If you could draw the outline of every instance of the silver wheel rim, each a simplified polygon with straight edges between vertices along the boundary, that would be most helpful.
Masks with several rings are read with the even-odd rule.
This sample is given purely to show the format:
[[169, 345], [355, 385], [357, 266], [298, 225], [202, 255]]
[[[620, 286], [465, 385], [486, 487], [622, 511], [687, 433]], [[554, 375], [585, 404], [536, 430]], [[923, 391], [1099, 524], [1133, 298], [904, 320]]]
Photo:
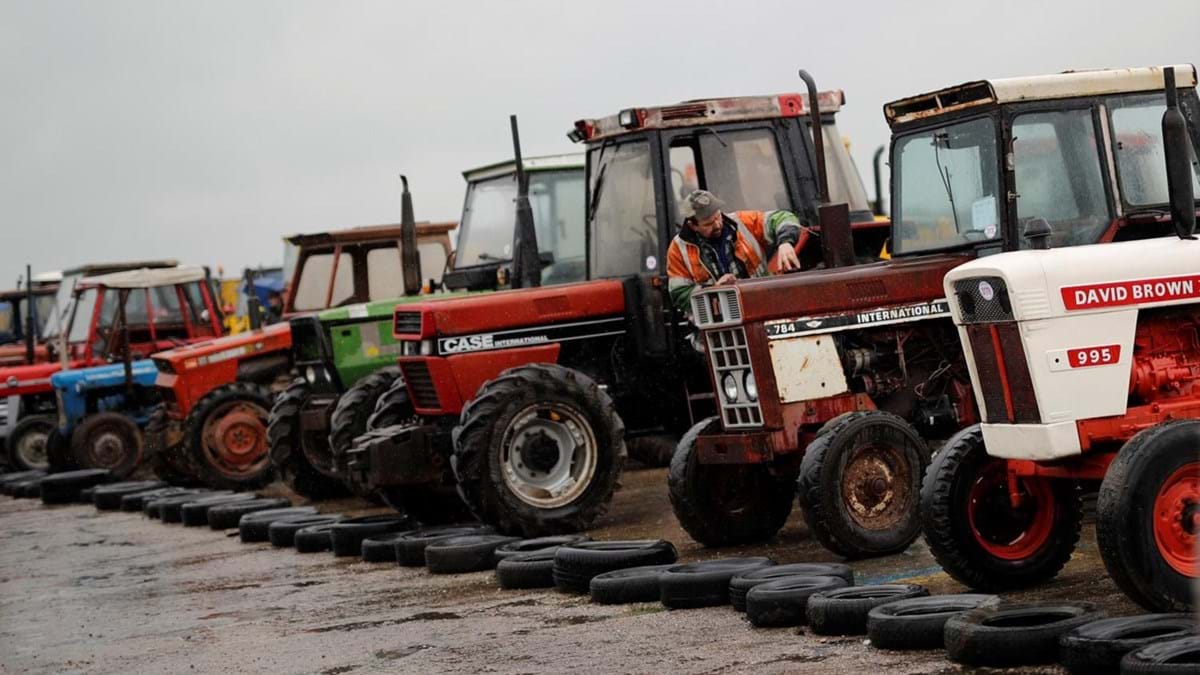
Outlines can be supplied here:
[[46, 443], [50, 432], [40, 431], [30, 431], [23, 435], [16, 448], [18, 457], [31, 469], [47, 469], [49, 465], [46, 449]]
[[597, 443], [591, 426], [581, 414], [572, 408], [556, 403], [543, 403], [530, 406], [519, 412], [508, 425], [503, 435], [501, 465], [506, 487], [521, 501], [538, 508], [551, 509], [569, 504], [585, 492], [595, 475], [598, 461]]

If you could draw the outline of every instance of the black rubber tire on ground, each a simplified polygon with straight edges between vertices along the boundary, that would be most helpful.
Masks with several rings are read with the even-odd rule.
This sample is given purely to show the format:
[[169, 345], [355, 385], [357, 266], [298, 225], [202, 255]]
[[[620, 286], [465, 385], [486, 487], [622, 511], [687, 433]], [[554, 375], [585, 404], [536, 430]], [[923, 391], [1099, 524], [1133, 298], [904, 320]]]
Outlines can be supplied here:
[[111, 474], [107, 470], [99, 469], [84, 469], [52, 474], [39, 480], [38, 487], [41, 500], [44, 504], [65, 504], [77, 501], [81, 490], [103, 484], [111, 481]]
[[17, 483], [14, 489], [14, 496], [20, 498], [40, 499], [40, 485], [43, 478], [38, 478]]
[[199, 483], [197, 472], [181, 442], [172, 447], [166, 444], [166, 436], [169, 425], [169, 418], [165, 405], [161, 404], [152, 409], [143, 432], [143, 452], [146, 464], [156, 477], [172, 485], [183, 486], [193, 486]]
[[1093, 603], [1030, 603], [1026, 604], [1004, 604], [967, 611], [950, 618], [944, 626], [944, 643], [949, 660], [965, 665], [1001, 667], [1057, 662], [1059, 655], [1059, 640], [1062, 635], [1077, 627], [1104, 617]]
[[[480, 388], [475, 398], [463, 407], [459, 424], [453, 431], [454, 454], [451, 463], [461, 497], [476, 518], [496, 527], [498, 531], [530, 537], [577, 532], [585, 529], [607, 510], [619, 485], [627, 454], [624, 438], [624, 425], [610, 397], [589, 377], [575, 370], [552, 364], [531, 364], [506, 370]], [[541, 424], [548, 418], [561, 427], [566, 419], [590, 441], [595, 461], [590, 479], [576, 481], [583, 486], [580, 492], [564, 505], [535, 505], [518, 496], [505, 480], [505, 437], [508, 426], [529, 408], [538, 405], [555, 407], [535, 415]], [[545, 461], [549, 453], [538, 453], [531, 447], [531, 456]], [[535, 468], [530, 464], [524, 469], [534, 473]], [[543, 428], [541, 438], [551, 438]]]
[[298, 531], [308, 527], [324, 525], [331, 525], [344, 520], [344, 516], [337, 514], [320, 514], [311, 516], [291, 516], [272, 522], [268, 528], [268, 539], [273, 546], [281, 548], [295, 546], [295, 536]]
[[1193, 610], [1193, 588], [1196, 583], [1196, 541], [1197, 495], [1188, 486], [1200, 480], [1200, 420], [1178, 420], [1160, 424], [1137, 434], [1125, 444], [1107, 470], [1097, 501], [1097, 543], [1106, 568], [1117, 586], [1134, 601], [1151, 611], [1180, 612]]
[[310, 395], [310, 387], [303, 378], [298, 378], [278, 395], [270, 412], [267, 432], [270, 461], [282, 481], [298, 494], [312, 500], [322, 500], [347, 496], [350, 492], [344, 483], [323, 473], [314, 466], [305, 451], [305, 440], [301, 431], [300, 415]]
[[747, 593], [745, 601], [745, 612], [752, 625], [756, 627], [782, 627], [803, 625], [807, 619], [807, 604], [812, 595], [821, 592], [847, 587], [848, 583], [844, 578], [831, 576], [793, 576], [778, 579], [754, 586]]
[[180, 522], [186, 527], [208, 526], [208, 512], [214, 507], [251, 501], [257, 499], [257, 495], [250, 493], [235, 493], [227, 495], [218, 495], [205, 497], [185, 503], [180, 506]]
[[140, 465], [143, 453], [141, 432], [134, 421], [126, 415], [114, 412], [98, 412], [86, 416], [76, 426], [71, 435], [70, 444], [75, 466], [92, 469], [108, 469], [116, 479], [125, 479]]
[[338, 397], [330, 419], [330, 431], [328, 437], [328, 442], [331, 458], [344, 456], [352, 447], [356, 438], [368, 431], [368, 420], [372, 417], [380, 397], [387, 393], [398, 378], [403, 387], [403, 379], [398, 366], [390, 366], [365, 376]]
[[869, 610], [867, 622], [867, 635], [873, 647], [892, 650], [926, 649], [941, 648], [944, 644], [944, 627], [947, 620], [961, 612], [998, 604], [1000, 600], [999, 596], [983, 594], [952, 594], [906, 599], [881, 605]]
[[299, 507], [287, 507], [263, 510], [243, 515], [238, 524], [239, 538], [244, 543], [266, 542], [269, 538], [269, 528], [272, 523], [291, 517], [313, 516], [318, 514], [316, 508], [311, 506], [303, 506]]
[[746, 595], [750, 589], [760, 584], [788, 577], [805, 577], [832, 576], [844, 579], [849, 587], [855, 584], [853, 569], [842, 563], [795, 563], [767, 567], [736, 575], [730, 580], [729, 589], [730, 603], [738, 611], [746, 612]]
[[729, 605], [729, 582], [734, 576], [774, 565], [773, 561], [764, 557], [747, 557], [743, 558], [726, 558], [696, 562], [674, 566], [660, 576], [660, 602], [669, 609], [682, 609]]
[[308, 526], [295, 531], [293, 535], [293, 544], [297, 553], [315, 553], [327, 551], [331, 551], [333, 546], [329, 531], [337, 523], [327, 523]]
[[1196, 635], [1198, 631], [1196, 618], [1187, 614], [1153, 614], [1102, 619], [1082, 625], [1062, 635], [1059, 642], [1059, 661], [1069, 672], [1081, 675], [1115, 675], [1121, 672], [1121, 659], [1127, 654], [1152, 643]]
[[[239, 490], [252, 490], [268, 484], [273, 478], [273, 469], [269, 460], [266, 427], [274, 396], [268, 387], [250, 382], [233, 382], [210, 391], [199, 400], [189, 413], [184, 425], [184, 441], [188, 455], [195, 466], [202, 483], [213, 488]], [[242, 469], [223, 465], [216, 458], [217, 451], [209, 447], [204, 440], [204, 427], [211, 418], [229, 406], [241, 405], [256, 418], [256, 423], [261, 426], [261, 454]]]
[[45, 440], [45, 452], [50, 472], [61, 472], [80, 468], [74, 462], [74, 458], [71, 448], [70, 440], [64, 436], [56, 426], [47, 436]]
[[145, 481], [129, 481], [98, 486], [92, 492], [92, 502], [99, 510], [117, 510], [121, 509], [124, 497], [141, 493], [154, 491], [166, 487], [165, 483], [158, 481]]
[[410, 530], [417, 524], [405, 515], [385, 515], [369, 516], [347, 519], [333, 525], [330, 529], [331, 542], [334, 555], [338, 557], [361, 556], [362, 550], [362, 541], [366, 538], [386, 533]]
[[620, 569], [597, 575], [588, 583], [591, 601], [600, 604], [622, 604], [648, 602], [658, 602], [660, 598], [659, 581], [663, 572], [675, 565], [669, 564], [659, 564]]
[[43, 470], [23, 470], [25, 471], [12, 472], [4, 474], [0, 477], [0, 494], [13, 496], [13, 488], [19, 483], [27, 481], [39, 479], [48, 474]]
[[[806, 447], [798, 482], [799, 501], [811, 534], [828, 549], [851, 558], [880, 556], [905, 550], [920, 533], [919, 501], [922, 478], [929, 463], [930, 453], [924, 441], [910, 423], [896, 415], [881, 411], [864, 411], [858, 415], [846, 415]], [[848, 490], [853, 492], [865, 513], [856, 513], [845, 496]], [[857, 488], [845, 485], [848, 476], [862, 476]], [[875, 484], [882, 484], [883, 495]]]
[[489, 526], [478, 524], [463, 523], [430, 528], [423, 528], [407, 533], [395, 542], [395, 559], [399, 566], [414, 567], [423, 567], [425, 563], [425, 549], [431, 543], [455, 537], [474, 535], [495, 534], [494, 530]]
[[41, 414], [37, 415], [26, 415], [19, 420], [5, 439], [8, 464], [20, 471], [37, 470], [48, 470], [53, 468], [46, 454], [46, 438], [57, 425], [57, 421], [54, 415]]
[[642, 436], [626, 440], [629, 457], [648, 467], [668, 467], [678, 445], [679, 439], [670, 435], [660, 434], [658, 435]]
[[592, 540], [588, 535], [558, 535], [552, 536], [518, 540], [504, 545], [498, 548], [495, 553], [497, 563], [510, 556], [569, 545]]
[[88, 487], [80, 491], [76, 500], [75, 501], [82, 504], [89, 504], [93, 503], [93, 494], [95, 490], [95, 487]]
[[144, 509], [147, 516], [158, 519], [164, 523], [179, 523], [182, 519], [182, 508], [184, 504], [208, 497], [234, 494], [229, 491], [216, 491], [199, 488], [189, 488], [186, 493], [174, 496], [147, 502]]
[[590, 583], [593, 577], [620, 569], [652, 565], [671, 564], [677, 560], [677, 552], [673, 544], [664, 540], [619, 540], [585, 542], [561, 547], [556, 551], [554, 574], [555, 588], [566, 592], [586, 594], [590, 591]]
[[693, 540], [710, 547], [730, 546], [757, 542], [769, 539], [781, 529], [791, 512], [795, 499], [795, 473], [773, 474], [777, 469], [764, 464], [746, 465], [700, 463], [696, 450], [697, 439], [702, 435], [720, 430], [718, 418], [710, 417], [694, 425], [682, 438], [671, 461], [668, 476], [669, 497], [676, 519]]
[[440, 574], [456, 574], [490, 570], [496, 566], [495, 549], [502, 545], [517, 540], [519, 538], [496, 534], [468, 535], [449, 538], [431, 543], [425, 548], [426, 566], [431, 573]]
[[238, 529], [243, 516], [261, 511], [286, 508], [291, 506], [290, 500], [282, 498], [259, 498], [223, 505], [214, 506], [208, 510], [207, 521], [210, 528], [214, 530]]
[[413, 530], [402, 530], [404, 531], [390, 532], [372, 536], [363, 540], [361, 546], [361, 557], [364, 562], [380, 563], [387, 562], [395, 563], [397, 559], [396, 543], [402, 536], [410, 534]]
[[[1073, 480], [1030, 479], [1022, 481], [1024, 491], [1043, 495], [1053, 503], [1054, 516], [1040, 516], [1052, 520], [1043, 543], [1019, 558], [998, 556], [985, 548], [967, 510], [992, 504], [996, 516], [987, 521], [999, 523], [989, 535], [994, 545], [1003, 544], [1011, 535], [998, 536], [1015, 530], [1030, 520], [1039, 521], [1039, 509], [1014, 510], [1007, 501], [1007, 492], [992, 494], [992, 500], [971, 500], [972, 489], [977, 489], [984, 472], [1002, 471], [1001, 461], [987, 457], [979, 425], [962, 430], [953, 436], [936, 455], [924, 479], [921, 494], [921, 518], [925, 539], [935, 559], [948, 574], [970, 588], [990, 592], [1009, 590], [1044, 582], [1056, 576], [1071, 555], [1079, 539], [1082, 515], [1079, 487]], [[1013, 542], [1032, 541], [1015, 537]]]
[[172, 496], [182, 495], [187, 488], [172, 486], [168, 486], [160, 489], [124, 495], [122, 496], [120, 510], [124, 512], [143, 512], [147, 502], [156, 499], [164, 498]]
[[1200, 637], [1192, 636], [1150, 644], [1128, 654], [1122, 659], [1120, 672], [1124, 675], [1194, 675], [1200, 662]]
[[811, 630], [818, 635], [866, 635], [868, 615], [871, 609], [894, 601], [929, 596], [928, 590], [924, 586], [913, 584], [883, 584], [842, 588], [817, 593], [809, 598], [806, 615]]
[[553, 571], [555, 554], [558, 547], [552, 547], [514, 554], [499, 560], [496, 566], [496, 577], [499, 586], [504, 589], [521, 589], [550, 588], [554, 586]]

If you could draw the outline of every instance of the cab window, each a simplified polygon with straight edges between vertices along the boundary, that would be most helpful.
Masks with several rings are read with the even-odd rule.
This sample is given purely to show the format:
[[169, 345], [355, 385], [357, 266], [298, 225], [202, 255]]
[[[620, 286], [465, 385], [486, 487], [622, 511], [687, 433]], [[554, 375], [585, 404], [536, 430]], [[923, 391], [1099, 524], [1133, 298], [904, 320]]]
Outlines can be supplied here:
[[690, 191], [699, 188], [709, 190], [724, 202], [728, 211], [747, 210], [794, 210], [788, 194], [774, 135], [768, 128], [720, 132], [702, 131], [696, 135], [676, 138], [671, 141], [670, 156], [673, 193], [671, 197], [672, 221], [678, 228], [683, 220], [679, 213], [679, 204]]
[[[1114, 149], [1121, 191], [1124, 201], [1133, 206], [1151, 206], [1168, 204], [1168, 193], [1161, 125], [1165, 106], [1165, 94], [1152, 94], [1117, 97], [1109, 100]], [[1200, 158], [1193, 156], [1193, 190], [1200, 195], [1200, 180], [1197, 176], [1197, 163]]]
[[589, 151], [589, 193], [591, 197], [592, 223], [590, 262], [593, 278], [613, 278], [654, 272], [659, 269], [657, 214], [649, 145], [647, 141], [639, 140], [615, 144], [603, 144], [598, 148]]

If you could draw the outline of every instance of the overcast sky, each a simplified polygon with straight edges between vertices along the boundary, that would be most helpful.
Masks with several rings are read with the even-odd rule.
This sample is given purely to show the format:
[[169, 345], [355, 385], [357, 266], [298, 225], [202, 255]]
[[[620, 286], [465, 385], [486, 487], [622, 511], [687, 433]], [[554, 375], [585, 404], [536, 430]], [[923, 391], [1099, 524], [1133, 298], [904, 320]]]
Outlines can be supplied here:
[[572, 151], [564, 135], [575, 119], [610, 114], [626, 107], [670, 103], [691, 98], [800, 90], [795, 70], [807, 67], [822, 88], [843, 88], [848, 102], [838, 121], [869, 186], [870, 153], [889, 138], [880, 107], [888, 100], [974, 79], [1047, 73], [1069, 69], [1200, 61], [1200, 1], [1090, 0], [1084, 2], [929, 0], [922, 2], [653, 2], [649, 0], [420, 2], [231, 2], [0, 0], [0, 287], [11, 286], [28, 261], [38, 271], [103, 260], [169, 257], [238, 273], [244, 265], [280, 264], [282, 234], [399, 221], [399, 172], [410, 176], [418, 219], [458, 219], [463, 195], [462, 170], [510, 156], [507, 114], [519, 114], [526, 155]]

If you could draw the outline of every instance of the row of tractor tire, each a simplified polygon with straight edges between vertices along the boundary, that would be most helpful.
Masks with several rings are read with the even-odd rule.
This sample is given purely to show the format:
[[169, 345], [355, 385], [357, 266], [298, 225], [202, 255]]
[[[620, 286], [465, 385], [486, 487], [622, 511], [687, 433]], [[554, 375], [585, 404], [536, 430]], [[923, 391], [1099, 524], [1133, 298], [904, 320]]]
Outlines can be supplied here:
[[115, 481], [103, 470], [84, 470], [49, 475], [31, 472], [0, 475], [0, 494], [40, 498], [45, 504], [88, 503], [103, 511], [140, 512], [159, 521], [222, 531], [236, 528], [243, 543], [265, 542], [301, 553], [331, 552], [338, 557], [360, 557], [365, 562], [424, 568], [432, 574], [458, 574], [493, 570], [499, 587], [507, 589], [553, 588], [565, 593], [586, 594], [597, 604], [657, 602], [670, 609], [729, 606], [746, 615], [750, 625], [763, 628], [805, 626], [814, 634], [826, 636], [866, 636], [871, 647], [890, 650], [945, 649], [948, 659], [965, 665], [998, 667], [1061, 662], [1071, 673], [1191, 673], [1200, 659], [1200, 634], [1194, 617], [1182, 613], [1108, 618], [1091, 603], [1005, 603], [996, 595], [973, 594], [932, 595], [921, 585], [896, 583], [857, 586], [852, 568], [843, 563], [797, 563], [780, 565], [765, 557], [725, 558], [678, 564], [676, 547], [664, 540], [594, 541], [582, 534], [523, 539], [499, 534], [478, 522], [426, 528], [404, 514], [347, 518], [339, 514], [320, 513], [312, 506], [295, 507], [286, 499], [168, 485], [160, 481]]

